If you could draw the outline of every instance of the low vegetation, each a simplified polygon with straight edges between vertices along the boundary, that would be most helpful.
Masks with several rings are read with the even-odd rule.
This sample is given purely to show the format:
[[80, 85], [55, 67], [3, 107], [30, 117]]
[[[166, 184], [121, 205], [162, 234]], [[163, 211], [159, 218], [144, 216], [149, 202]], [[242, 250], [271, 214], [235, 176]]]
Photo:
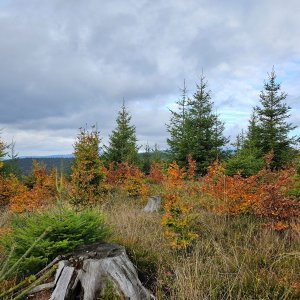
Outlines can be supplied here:
[[[210, 169], [207, 175], [200, 180], [195, 180], [194, 164], [190, 157], [190, 165], [188, 169], [181, 168], [175, 163], [171, 164], [165, 173], [159, 163], [153, 163], [149, 176], [136, 172], [135, 166], [125, 165], [112, 169], [103, 171], [106, 175], [102, 182], [102, 193], [96, 204], [94, 197], [92, 202], [79, 207], [65, 198], [62, 202], [51, 200], [47, 206], [37, 207], [32, 211], [24, 213], [7, 212], [1, 228], [3, 259], [8, 259], [10, 267], [21, 258], [18, 266], [2, 284], [8, 286], [37, 272], [58, 254], [72, 251], [76, 246], [98, 240], [103, 240], [120, 243], [125, 246], [130, 257], [138, 269], [139, 275], [144, 284], [155, 293], [159, 299], [298, 299], [300, 295], [300, 257], [299, 248], [300, 244], [298, 223], [299, 203], [289, 192], [295, 186], [283, 180], [295, 178], [295, 173], [281, 173], [266, 169], [254, 178], [228, 177], [224, 174], [220, 165], [216, 163]], [[267, 186], [277, 205], [264, 207], [268, 213], [261, 213], [256, 195], [260, 188], [259, 184], [265, 186], [267, 177], [273, 179]], [[163, 205], [159, 213], [146, 213], [142, 211], [148, 195], [154, 193], [163, 197]], [[137, 188], [140, 184], [147, 186], [148, 194], [144, 194], [142, 189], [136, 188], [134, 193], [128, 187], [127, 178], [124, 173], [136, 176]], [[287, 198], [294, 206], [292, 211], [286, 208]], [[63, 190], [68, 190], [71, 183], [66, 182]], [[24, 258], [24, 253], [34, 244], [33, 248]], [[278, 217], [278, 204], [281, 212]], [[102, 215], [107, 216], [104, 223]], [[13, 252], [9, 254], [13, 244]]]
[[[18, 266], [17, 271], [17, 276], [23, 276], [35, 274], [49, 263], [58, 255], [64, 253], [69, 253], [81, 245], [106, 240], [109, 235], [109, 229], [104, 224], [103, 215], [94, 211], [88, 210], [76, 213], [72, 210], [66, 208], [62, 209], [53, 208], [50, 212], [46, 211], [23, 214], [16, 214], [12, 216], [8, 224], [10, 230], [0, 242], [1, 245], [7, 253], [13, 248], [9, 264], [12, 265], [22, 258]], [[34, 243], [34, 246], [28, 255], [24, 256], [26, 252]]]

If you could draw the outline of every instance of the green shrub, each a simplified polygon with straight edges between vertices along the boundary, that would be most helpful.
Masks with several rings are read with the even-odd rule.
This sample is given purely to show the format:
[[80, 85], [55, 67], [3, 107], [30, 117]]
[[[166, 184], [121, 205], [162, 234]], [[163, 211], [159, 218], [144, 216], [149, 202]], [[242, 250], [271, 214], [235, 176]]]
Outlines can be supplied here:
[[226, 169], [225, 171], [226, 175], [232, 176], [238, 173], [240, 173], [242, 177], [248, 177], [256, 174], [263, 168], [265, 164], [263, 159], [261, 158], [257, 158], [257, 156], [249, 151], [244, 150], [239, 152], [234, 156], [226, 161]]
[[80, 245], [91, 243], [104, 240], [109, 236], [110, 231], [104, 223], [103, 216], [96, 212], [88, 210], [77, 213], [67, 209], [64, 209], [59, 211], [38, 213], [22, 215], [15, 215], [11, 221], [12, 232], [0, 242], [9, 253], [12, 243], [16, 247], [10, 260], [10, 264], [14, 264], [46, 230], [47, 232], [45, 237], [36, 243], [28, 256], [22, 259], [17, 271], [18, 275], [27, 275], [32, 274], [38, 271], [42, 268], [59, 254], [65, 254], [72, 251]]

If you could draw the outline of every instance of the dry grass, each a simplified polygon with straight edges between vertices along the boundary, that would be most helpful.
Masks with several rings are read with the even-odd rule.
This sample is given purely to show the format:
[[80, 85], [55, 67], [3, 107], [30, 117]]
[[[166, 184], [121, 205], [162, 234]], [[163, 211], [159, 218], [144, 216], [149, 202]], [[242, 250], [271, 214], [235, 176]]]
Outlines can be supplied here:
[[200, 236], [196, 244], [189, 252], [178, 252], [170, 250], [164, 238], [161, 222], [161, 213], [148, 214], [141, 211], [143, 205], [137, 200], [132, 200], [122, 196], [116, 196], [113, 202], [103, 209], [107, 215], [107, 221], [114, 230], [113, 240], [126, 246], [132, 259], [140, 271], [142, 278], [155, 293], [159, 299], [272, 299], [300, 299], [300, 243], [299, 238], [286, 235], [279, 235], [264, 228], [260, 221], [248, 216], [230, 217], [220, 216], [202, 209], [197, 209], [197, 217], [194, 228]]
[[[173, 300], [184, 299], [188, 300], [201, 299], [300, 299], [300, 244], [299, 237], [278, 234], [266, 229], [259, 220], [249, 216], [226, 217], [217, 215], [203, 208], [209, 200], [196, 195], [186, 200], [194, 203], [196, 218], [192, 228], [200, 235], [196, 243], [190, 251], [180, 252], [171, 250], [163, 234], [164, 227], [161, 225], [162, 213], [144, 213], [142, 209], [145, 203], [137, 199], [130, 199], [123, 194], [115, 193], [112, 198], [98, 209], [105, 212], [107, 219], [107, 223], [113, 228], [113, 235], [111, 241], [119, 243], [125, 246], [130, 257], [138, 269], [140, 277], [144, 284], [154, 292], [158, 299], [168, 299]], [[9, 217], [8, 212], [3, 212], [0, 217], [1, 222], [0, 229]]]
[[126, 241], [130, 243], [139, 243], [143, 246], [152, 249], [152, 250], [157, 249], [157, 244], [167, 247], [165, 243], [160, 224], [161, 216], [159, 213], [147, 214], [142, 211], [143, 203], [121, 196], [120, 198], [116, 197], [111, 205], [104, 210], [106, 214], [108, 222], [114, 230], [114, 238], [118, 241], [126, 238]]
[[4, 210], [0, 210], [0, 228], [3, 228], [5, 226], [9, 219], [11, 214], [8, 209], [2, 209]]

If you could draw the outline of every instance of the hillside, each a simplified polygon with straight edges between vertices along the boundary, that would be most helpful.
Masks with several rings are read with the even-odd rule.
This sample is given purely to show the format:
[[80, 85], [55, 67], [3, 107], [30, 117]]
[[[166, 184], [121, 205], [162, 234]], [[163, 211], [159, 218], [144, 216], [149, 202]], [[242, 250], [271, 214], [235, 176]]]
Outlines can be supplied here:
[[33, 161], [37, 161], [40, 164], [45, 165], [46, 169], [48, 173], [52, 168], [54, 168], [58, 170], [62, 170], [64, 174], [70, 174], [71, 172], [71, 167], [74, 159], [73, 158], [57, 157], [33, 157], [31, 158], [28, 157], [24, 158], [20, 158], [16, 161], [17, 165], [17, 167], [22, 175], [27, 175], [29, 174], [31, 170], [33, 165]]

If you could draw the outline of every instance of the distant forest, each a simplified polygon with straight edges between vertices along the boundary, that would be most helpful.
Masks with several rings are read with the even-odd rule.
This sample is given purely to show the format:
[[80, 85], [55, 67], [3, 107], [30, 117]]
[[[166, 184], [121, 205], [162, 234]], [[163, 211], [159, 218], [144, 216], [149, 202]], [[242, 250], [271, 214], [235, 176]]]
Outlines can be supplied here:
[[[47, 172], [49, 175], [50, 170], [54, 168], [68, 176], [72, 173], [71, 167], [75, 159], [71, 157], [33, 157], [27, 158], [18, 158], [14, 160], [8, 160], [4, 161], [4, 165], [7, 164], [13, 163], [14, 167], [21, 176], [25, 176], [29, 175], [32, 170], [33, 166], [33, 161], [35, 161], [41, 165], [46, 167]], [[168, 153], [165, 151], [157, 151], [152, 153], [147, 152], [139, 153], [138, 155], [141, 161], [143, 166], [147, 164], [147, 160], [157, 159], [158, 160], [168, 160]]]
[[[71, 174], [71, 167], [73, 163], [74, 159], [74, 158], [55, 157], [55, 158], [48, 157], [45, 157], [41, 158], [19, 158], [15, 160], [16, 167], [20, 175], [28, 175], [32, 170], [33, 165], [33, 161], [37, 162], [41, 165], [46, 167], [47, 174], [51, 169], [55, 168], [59, 171], [62, 171], [65, 175]], [[7, 164], [10, 161], [6, 161]]]

